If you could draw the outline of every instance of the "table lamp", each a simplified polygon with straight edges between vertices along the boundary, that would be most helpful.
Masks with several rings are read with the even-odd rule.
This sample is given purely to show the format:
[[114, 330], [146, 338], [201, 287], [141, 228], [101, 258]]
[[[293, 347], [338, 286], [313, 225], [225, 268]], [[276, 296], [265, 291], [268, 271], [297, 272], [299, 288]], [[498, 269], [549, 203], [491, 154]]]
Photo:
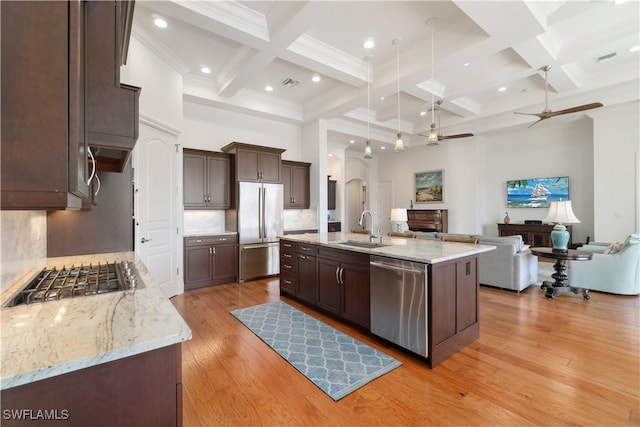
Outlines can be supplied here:
[[564, 224], [580, 223], [572, 211], [571, 201], [553, 201], [550, 205], [547, 216], [542, 220], [547, 223], [556, 223], [550, 235], [554, 250], [566, 252], [568, 249], [568, 243], [570, 235]]
[[390, 219], [392, 223], [395, 223], [395, 228], [397, 232], [405, 232], [408, 228], [407, 224], [408, 218], [407, 213], [407, 209], [403, 208], [393, 208], [391, 211]]

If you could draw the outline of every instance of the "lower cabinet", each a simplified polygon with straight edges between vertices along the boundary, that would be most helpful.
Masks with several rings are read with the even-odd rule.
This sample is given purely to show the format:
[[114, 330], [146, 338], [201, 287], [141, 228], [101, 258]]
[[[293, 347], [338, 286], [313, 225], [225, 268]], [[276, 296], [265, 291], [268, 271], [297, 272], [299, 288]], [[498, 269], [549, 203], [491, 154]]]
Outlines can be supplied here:
[[2, 426], [49, 425], [80, 426], [182, 426], [182, 418], [181, 348], [181, 343], [134, 355], [0, 391], [3, 411], [30, 412], [34, 418], [39, 411], [45, 411], [56, 417], [49, 422], [44, 417], [39, 419], [3, 417]]
[[237, 235], [218, 235], [216, 236], [208, 236], [188, 237], [184, 239], [184, 274], [185, 290], [235, 281], [237, 273]]
[[369, 265], [369, 255], [336, 249], [319, 247], [317, 253], [318, 287], [317, 305], [326, 310], [332, 312], [349, 321], [369, 329], [370, 325], [370, 288]]
[[281, 291], [312, 304], [316, 304], [316, 285], [317, 281], [316, 268], [316, 245], [280, 240], [280, 283]]

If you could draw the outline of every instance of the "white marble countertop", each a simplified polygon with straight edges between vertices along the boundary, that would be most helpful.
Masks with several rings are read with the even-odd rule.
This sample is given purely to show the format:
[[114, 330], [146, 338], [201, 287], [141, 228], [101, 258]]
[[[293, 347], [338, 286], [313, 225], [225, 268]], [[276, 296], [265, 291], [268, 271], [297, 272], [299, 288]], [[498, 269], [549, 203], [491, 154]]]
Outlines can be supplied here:
[[[52, 258], [47, 258], [46, 267], [127, 260], [134, 261], [141, 284], [135, 291], [122, 291], [0, 309], [0, 353], [0, 389], [5, 389], [175, 344], [191, 339], [191, 330], [173, 305], [150, 275], [142, 262], [131, 252]], [[15, 281], [1, 296], [2, 305], [41, 269], [34, 269]]]
[[[363, 242], [369, 242], [369, 236], [364, 234], [337, 232], [330, 233], [300, 234], [281, 236], [282, 239], [315, 244], [358, 252], [424, 263], [433, 264], [458, 258], [495, 250], [495, 246], [453, 242], [443, 242], [439, 240], [423, 239], [409, 239], [383, 236], [383, 246], [370, 248], [347, 245], [348, 241]], [[374, 242], [380, 242], [376, 238]]]
[[229, 231], [209, 232], [205, 230], [194, 230], [194, 231], [187, 233], [185, 233], [183, 237], [190, 237], [211, 236], [233, 235], [237, 235], [238, 233], [234, 231]]

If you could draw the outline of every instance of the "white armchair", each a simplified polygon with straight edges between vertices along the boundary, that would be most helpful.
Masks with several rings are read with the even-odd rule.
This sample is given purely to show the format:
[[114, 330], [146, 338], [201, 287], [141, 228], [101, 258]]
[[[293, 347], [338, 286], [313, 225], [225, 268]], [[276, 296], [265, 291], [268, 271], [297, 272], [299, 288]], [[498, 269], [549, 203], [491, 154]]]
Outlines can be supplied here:
[[577, 250], [594, 253], [591, 261], [570, 261], [568, 274], [570, 285], [592, 290], [624, 295], [640, 295], [640, 234], [631, 234], [620, 246], [619, 252], [611, 253], [605, 253], [611, 245], [603, 243], [594, 243], [582, 246]]

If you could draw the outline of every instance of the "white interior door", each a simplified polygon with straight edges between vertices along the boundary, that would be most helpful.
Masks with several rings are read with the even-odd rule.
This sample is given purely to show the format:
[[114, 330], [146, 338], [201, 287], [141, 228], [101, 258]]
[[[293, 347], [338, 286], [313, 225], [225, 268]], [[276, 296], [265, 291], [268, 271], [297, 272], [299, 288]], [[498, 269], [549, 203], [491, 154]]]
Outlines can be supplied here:
[[133, 153], [135, 169], [134, 173], [135, 251], [148, 269], [151, 275], [169, 297], [183, 292], [183, 285], [179, 273], [177, 260], [180, 255], [182, 245], [177, 245], [179, 225], [176, 206], [178, 193], [177, 168], [177, 137], [140, 123], [139, 138]]

